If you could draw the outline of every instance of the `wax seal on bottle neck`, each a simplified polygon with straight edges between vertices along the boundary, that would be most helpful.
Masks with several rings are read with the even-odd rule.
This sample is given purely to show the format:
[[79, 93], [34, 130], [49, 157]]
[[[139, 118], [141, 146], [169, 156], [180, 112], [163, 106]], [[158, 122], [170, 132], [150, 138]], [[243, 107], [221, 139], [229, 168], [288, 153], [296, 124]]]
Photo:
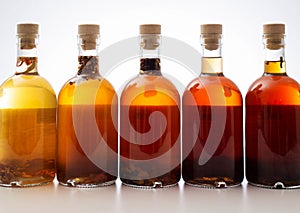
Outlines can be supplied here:
[[80, 41], [80, 46], [81, 44], [82, 49], [86, 50], [90, 50], [95, 49], [99, 42], [98, 41], [99, 36], [100, 32], [100, 26], [95, 24], [83, 24], [78, 26], [78, 33]]
[[264, 40], [266, 47], [267, 48], [273, 50], [277, 50], [283, 47], [284, 47], [285, 43], [284, 44], [285, 30], [285, 25], [283, 24], [267, 24], [263, 25]]
[[222, 25], [220, 24], [203, 24], [205, 25], [201, 25], [201, 37], [203, 38], [202, 43], [205, 49], [210, 50], [214, 50], [218, 49], [220, 44], [220, 40], [222, 36]]

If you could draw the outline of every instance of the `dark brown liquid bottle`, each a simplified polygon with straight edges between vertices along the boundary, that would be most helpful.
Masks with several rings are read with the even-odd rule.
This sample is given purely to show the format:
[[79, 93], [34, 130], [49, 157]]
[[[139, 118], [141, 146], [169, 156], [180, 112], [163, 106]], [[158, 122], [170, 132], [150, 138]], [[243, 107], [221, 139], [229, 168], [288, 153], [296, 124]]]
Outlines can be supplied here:
[[180, 97], [175, 87], [170, 81], [163, 77], [160, 68], [159, 48], [160, 44], [160, 25], [140, 25], [141, 41], [141, 51], [140, 72], [138, 76], [130, 81], [125, 87], [121, 95], [120, 114], [120, 177], [122, 182], [127, 185], [139, 187], [151, 188], [171, 186], [177, 184], [180, 178]]
[[286, 70], [286, 64], [284, 55], [285, 39], [285, 24], [266, 24], [264, 28], [265, 61], [264, 68], [264, 74], [251, 85], [246, 96], [246, 177], [249, 183], [259, 186], [273, 188], [295, 188], [300, 186], [300, 100], [299, 95], [300, 87], [298, 83], [287, 75]]
[[49, 82], [38, 74], [38, 59], [37, 55], [38, 35], [38, 30], [39, 26], [36, 24], [18, 24], [18, 55], [15, 75], [6, 80], [0, 87], [0, 186], [22, 187], [34, 186], [53, 182], [55, 175], [56, 136], [56, 104], [57, 106], [56, 96]]
[[60, 91], [58, 101], [58, 142], [57, 165], [57, 179], [61, 185], [76, 187], [93, 187], [109, 185], [114, 183], [117, 177], [117, 162], [118, 158], [117, 143], [118, 138], [117, 129], [117, 96], [115, 91], [111, 84], [99, 74], [99, 61], [98, 57], [99, 35], [99, 25], [79, 25], [78, 29], [79, 33], [78, 39], [79, 45], [79, 65], [77, 75], [66, 83]]
[[222, 66], [221, 46], [222, 36], [222, 25], [210, 24], [201, 26], [201, 34], [203, 50], [202, 65], [201, 75], [190, 83], [187, 87], [183, 95], [183, 121], [182, 144], [182, 156], [183, 160], [182, 167], [182, 177], [187, 184], [197, 186], [219, 188], [239, 185], [243, 180], [243, 131], [242, 96], [237, 86], [230, 80], [223, 75]]

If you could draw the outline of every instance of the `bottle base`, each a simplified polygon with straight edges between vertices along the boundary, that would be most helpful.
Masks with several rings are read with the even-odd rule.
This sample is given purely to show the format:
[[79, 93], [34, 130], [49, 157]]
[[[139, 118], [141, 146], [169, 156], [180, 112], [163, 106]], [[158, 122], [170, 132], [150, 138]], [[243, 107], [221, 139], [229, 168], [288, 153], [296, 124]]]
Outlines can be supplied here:
[[59, 184], [66, 187], [84, 188], [91, 188], [102, 187], [109, 186], [115, 184], [115, 180], [109, 181], [102, 183], [81, 183], [76, 180], [76, 177], [75, 179], [71, 179], [65, 182], [60, 182], [59, 180]]
[[214, 189], [223, 189], [236, 187], [241, 186], [241, 183], [239, 183], [232, 185], [228, 185], [224, 182], [219, 182], [214, 185], [208, 184], [196, 184], [185, 182], [185, 184], [193, 187], [203, 188]]
[[287, 189], [285, 190], [292, 189], [299, 189], [300, 187], [300, 185], [295, 185], [289, 186], [283, 185], [285, 184], [281, 182], [277, 182], [273, 185], [266, 185], [258, 183], [254, 183], [250, 181], [248, 181], [248, 185], [249, 184], [253, 186], [262, 188], [271, 189], [280, 189], [278, 190], [283, 189], [283, 190]]
[[53, 178], [49, 179], [46, 179], [42, 177], [38, 177], [40, 178], [21, 178], [18, 180], [13, 181], [6, 183], [0, 182], [0, 186], [5, 187], [20, 188], [40, 186], [49, 184], [53, 182]]
[[132, 181], [131, 183], [125, 182], [121, 180], [123, 185], [129, 187], [141, 189], [151, 189], [168, 188], [173, 187], [177, 185], [178, 185], [178, 183], [174, 183], [163, 185], [163, 183], [159, 181], [153, 182], [153, 185], [141, 185], [137, 184]]
[[184, 180], [187, 185], [195, 187], [204, 188], [220, 189], [225, 188], [229, 188], [236, 187], [241, 185], [241, 182], [236, 182], [229, 178], [211, 178], [206, 177], [202, 178], [198, 178], [194, 180]]

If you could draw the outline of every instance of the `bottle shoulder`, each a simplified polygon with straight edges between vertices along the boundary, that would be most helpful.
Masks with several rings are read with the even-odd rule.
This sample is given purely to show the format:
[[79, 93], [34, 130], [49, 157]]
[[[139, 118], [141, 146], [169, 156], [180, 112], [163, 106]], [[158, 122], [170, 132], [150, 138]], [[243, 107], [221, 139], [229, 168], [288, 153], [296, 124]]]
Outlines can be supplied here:
[[195, 105], [193, 104], [206, 105], [242, 105], [242, 96], [240, 91], [237, 85], [233, 81], [228, 78], [224, 76], [199, 76], [190, 82], [186, 88], [183, 96], [183, 100], [185, 104], [190, 104]]
[[6, 80], [2, 83], [1, 88], [8, 88], [27, 87], [33, 87], [45, 89], [49, 91], [51, 93], [55, 94], [53, 89], [51, 85], [48, 81], [48, 80], [43, 77], [39, 75], [25, 75], [21, 74], [19, 75], [14, 75]]
[[58, 96], [58, 100], [59, 104], [111, 104], [113, 101], [117, 101], [117, 96], [116, 92], [114, 88], [110, 82], [104, 78], [100, 76], [96, 76], [91, 78], [86, 76], [75, 76], [67, 81], [63, 86], [60, 91]]
[[56, 96], [54, 91], [52, 87], [48, 81], [44, 78], [38, 75], [25, 75], [21, 74], [19, 75], [15, 75], [11, 77], [4, 81], [0, 87], [0, 104], [1, 108], [37, 108], [41, 107], [46, 108], [55, 108], [57, 103], [56, 100]]
[[121, 104], [130, 105], [135, 105], [133, 104], [142, 105], [179, 105], [180, 101], [179, 94], [174, 84], [169, 80], [163, 76], [138, 75], [127, 83], [122, 92], [121, 97]]
[[198, 84], [200, 83], [200, 88], [202, 88], [201, 86], [206, 87], [215, 86], [226, 85], [226, 86], [231, 88], [237, 91], [240, 91], [237, 85], [230, 79], [224, 76], [214, 76], [206, 75], [208, 76], [202, 75], [200, 75], [200, 76], [192, 80], [187, 87], [187, 88], [192, 87], [196, 84]]
[[249, 88], [246, 96], [246, 100], [247, 104], [286, 104], [292, 105], [296, 104], [300, 104], [300, 99], [299, 94], [300, 90], [300, 86], [298, 82], [292, 78], [288, 76], [275, 76], [270, 75], [268, 76], [263, 76], [254, 81]]
[[263, 87], [266, 89], [273, 89], [277, 87], [288, 87], [295, 88], [299, 89], [300, 86], [298, 82], [292, 78], [288, 76], [274, 75], [266, 75], [260, 77], [253, 82], [249, 88], [248, 91], [251, 91], [258, 87], [258, 86]]

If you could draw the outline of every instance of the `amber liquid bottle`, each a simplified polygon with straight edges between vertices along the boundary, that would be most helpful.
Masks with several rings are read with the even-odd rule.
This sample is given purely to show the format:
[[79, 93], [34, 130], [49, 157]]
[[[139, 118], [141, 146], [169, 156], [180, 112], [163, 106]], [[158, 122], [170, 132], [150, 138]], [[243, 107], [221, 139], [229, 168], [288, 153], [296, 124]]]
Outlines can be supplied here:
[[55, 174], [56, 131], [56, 96], [50, 84], [43, 78], [39, 75], [37, 67], [38, 60], [37, 55], [38, 33], [38, 24], [18, 24], [17, 29], [18, 47], [17, 58], [16, 73], [2, 84], [0, 88], [0, 186], [6, 186], [17, 187], [34, 186], [48, 183], [53, 181]]
[[264, 37], [265, 53], [264, 74], [251, 85], [246, 96], [246, 177], [249, 183], [254, 185], [271, 188], [295, 188], [300, 186], [300, 110], [300, 99], [299, 95], [300, 87], [298, 83], [287, 75], [286, 70], [286, 65], [284, 53], [285, 41], [285, 24], [269, 24], [264, 26]]
[[201, 25], [201, 39], [203, 51], [202, 64], [202, 68], [200, 76], [192, 81], [187, 87], [183, 95], [183, 121], [182, 144], [182, 156], [183, 160], [182, 167], [182, 177], [187, 184], [196, 186], [218, 188], [235, 186], [241, 183], [244, 175], [243, 168], [243, 129], [242, 98], [241, 94], [237, 86], [230, 80], [223, 75], [222, 66], [221, 46], [222, 38], [222, 25], [215, 24]]
[[112, 85], [99, 74], [99, 60], [98, 56], [99, 36], [99, 25], [79, 25], [78, 31], [79, 63], [77, 75], [68, 81], [62, 88], [59, 94], [58, 103], [58, 142], [57, 165], [57, 179], [61, 185], [73, 187], [93, 187], [109, 185], [114, 183], [117, 177], [118, 171], [118, 153], [117, 148], [118, 144], [117, 121], [117, 95]]
[[180, 178], [180, 97], [174, 85], [162, 75], [160, 68], [159, 48], [160, 46], [160, 25], [140, 25], [141, 56], [140, 63], [140, 73], [126, 85], [121, 95], [120, 116], [120, 176], [121, 180], [124, 184], [137, 187], [154, 188], [171, 186], [177, 184]]

